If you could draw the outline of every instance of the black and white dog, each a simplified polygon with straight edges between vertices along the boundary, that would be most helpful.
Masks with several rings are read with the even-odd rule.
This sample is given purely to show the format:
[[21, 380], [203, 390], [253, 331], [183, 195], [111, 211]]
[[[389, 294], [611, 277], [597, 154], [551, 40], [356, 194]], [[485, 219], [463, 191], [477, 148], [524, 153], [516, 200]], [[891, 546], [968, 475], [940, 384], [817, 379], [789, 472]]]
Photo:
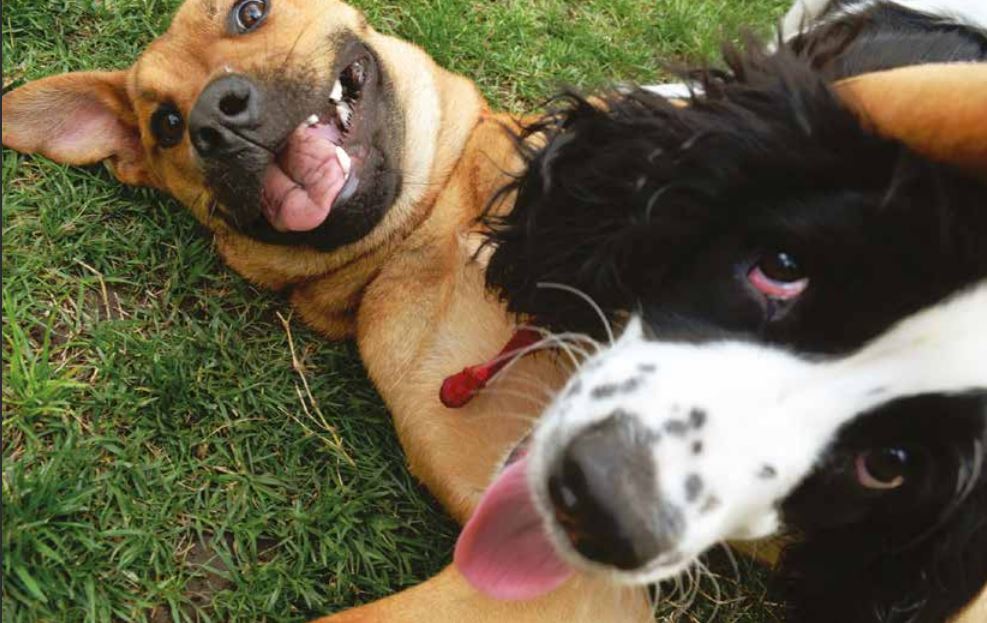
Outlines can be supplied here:
[[987, 437], [987, 180], [965, 170], [924, 157], [900, 142], [872, 134], [830, 87], [835, 79], [922, 62], [987, 61], [987, 2], [807, 2], [794, 7], [784, 22], [790, 33], [774, 53], [729, 53], [725, 69], [695, 75], [694, 95], [685, 107], [643, 90], [612, 95], [601, 105], [572, 95], [563, 109], [533, 130], [548, 136], [518, 184], [515, 211], [492, 224], [495, 247], [487, 278], [516, 312], [556, 331], [601, 333], [597, 312], [569, 290], [579, 290], [624, 329], [621, 337], [587, 359], [544, 414], [526, 451], [516, 451], [490, 489], [457, 545], [457, 565], [476, 586], [496, 597], [531, 597], [556, 587], [573, 569], [612, 576], [616, 582], [647, 584], [676, 576], [719, 541], [765, 537], [784, 531], [797, 535], [779, 562], [793, 622], [942, 622], [962, 609], [987, 584], [987, 471], [983, 467]]

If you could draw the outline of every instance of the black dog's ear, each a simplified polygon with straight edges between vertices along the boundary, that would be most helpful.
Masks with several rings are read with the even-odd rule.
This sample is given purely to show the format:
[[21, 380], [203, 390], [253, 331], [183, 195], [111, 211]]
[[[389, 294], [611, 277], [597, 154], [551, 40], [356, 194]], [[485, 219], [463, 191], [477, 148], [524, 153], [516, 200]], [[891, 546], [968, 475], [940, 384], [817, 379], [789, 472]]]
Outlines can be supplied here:
[[[487, 270], [487, 283], [507, 301], [509, 309], [552, 329], [601, 334], [598, 313], [583, 299], [590, 298], [607, 314], [634, 311], [644, 295], [660, 291], [697, 250], [733, 225], [740, 226], [747, 220], [749, 207], [786, 189], [806, 189], [874, 175], [868, 170], [859, 173], [845, 166], [848, 149], [863, 163], [879, 156], [886, 159], [894, 147], [863, 132], [858, 118], [840, 102], [828, 83], [805, 59], [783, 51], [769, 56], [759, 50], [727, 50], [724, 69], [694, 72], [687, 75], [702, 91], [685, 102], [665, 99], [644, 89], [614, 92], [592, 101], [571, 92], [556, 101], [554, 110], [520, 137], [529, 168], [499, 198], [517, 194], [513, 210], [487, 217], [491, 243], [496, 247]], [[551, 283], [566, 286], [569, 291], [551, 287]]]
[[[527, 171], [501, 196], [516, 192], [515, 207], [505, 215], [486, 217], [495, 249], [487, 270], [487, 283], [505, 299], [511, 312], [535, 317], [538, 323], [554, 329], [600, 334], [603, 327], [597, 311], [586, 300], [587, 296], [607, 314], [634, 309], [637, 291], [659, 278], [678, 249], [688, 245], [710, 213], [705, 203], [693, 201], [673, 184], [674, 167], [663, 146], [686, 147], [693, 130], [678, 121], [675, 104], [641, 90], [591, 101], [571, 92], [559, 98], [552, 112], [527, 129], [521, 144], [528, 161]], [[662, 198], [660, 214], [653, 206]], [[533, 143], [545, 145], [539, 149], [529, 147]]]

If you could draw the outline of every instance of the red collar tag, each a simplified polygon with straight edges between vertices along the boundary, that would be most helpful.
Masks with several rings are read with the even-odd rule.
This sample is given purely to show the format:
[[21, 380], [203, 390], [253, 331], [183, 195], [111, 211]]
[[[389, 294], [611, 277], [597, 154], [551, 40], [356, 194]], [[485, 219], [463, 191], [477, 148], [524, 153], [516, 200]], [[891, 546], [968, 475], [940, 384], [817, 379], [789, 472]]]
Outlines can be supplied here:
[[501, 351], [492, 359], [484, 363], [464, 368], [461, 372], [448, 377], [443, 381], [439, 394], [440, 400], [445, 407], [452, 409], [461, 408], [470, 402], [502, 368], [517, 358], [526, 354], [522, 351], [542, 339], [542, 335], [537, 331], [530, 329], [518, 329]]

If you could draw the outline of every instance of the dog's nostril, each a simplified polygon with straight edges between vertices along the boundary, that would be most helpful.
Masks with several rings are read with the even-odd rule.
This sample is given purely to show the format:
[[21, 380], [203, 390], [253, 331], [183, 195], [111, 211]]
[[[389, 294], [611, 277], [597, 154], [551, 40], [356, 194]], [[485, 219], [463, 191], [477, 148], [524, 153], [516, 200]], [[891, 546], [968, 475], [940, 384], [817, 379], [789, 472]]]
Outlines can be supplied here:
[[238, 153], [245, 149], [244, 132], [255, 131], [262, 127], [262, 94], [246, 77], [235, 75], [228, 75], [215, 80], [203, 89], [190, 113], [188, 125], [193, 144], [199, 155], [209, 158], [220, 158]]
[[677, 530], [674, 522], [662, 521], [669, 513], [658, 493], [651, 450], [636, 419], [624, 416], [614, 416], [589, 427], [572, 439], [549, 472], [548, 489], [556, 520], [578, 552], [591, 560], [626, 570], [639, 569], [673, 546]]
[[580, 497], [572, 485], [566, 483], [559, 476], [551, 476], [549, 483], [549, 488], [553, 502], [558, 510], [565, 514], [572, 513], [578, 510], [579, 501]]
[[219, 107], [221, 112], [228, 117], [235, 117], [247, 110], [249, 99], [249, 94], [230, 93], [222, 98], [219, 103]]

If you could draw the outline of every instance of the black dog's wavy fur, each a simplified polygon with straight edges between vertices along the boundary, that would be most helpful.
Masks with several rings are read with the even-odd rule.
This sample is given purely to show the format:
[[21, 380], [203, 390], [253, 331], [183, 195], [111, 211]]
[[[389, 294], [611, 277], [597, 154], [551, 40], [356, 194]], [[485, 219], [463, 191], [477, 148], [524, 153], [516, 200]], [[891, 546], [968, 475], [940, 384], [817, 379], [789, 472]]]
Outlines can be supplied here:
[[[823, 77], [802, 57], [784, 52], [771, 55], [731, 51], [726, 56], [728, 71], [707, 72], [701, 77], [706, 94], [682, 107], [644, 90], [610, 94], [595, 102], [570, 91], [557, 100], [555, 111], [528, 127], [520, 145], [528, 163], [527, 172], [503, 191], [503, 198], [516, 193], [514, 209], [502, 216], [488, 215], [486, 222], [495, 248], [486, 274], [488, 286], [501, 294], [511, 312], [531, 316], [546, 328], [603, 335], [597, 313], [576, 296], [541, 284], [560, 283], [581, 290], [609, 314], [640, 309], [645, 293], [659, 293], [701, 245], [728, 231], [744, 226], [744, 221], [789, 194], [818, 194], [835, 188], [858, 193], [869, 209], [892, 198], [901, 217], [893, 246], [935, 247], [940, 266], [915, 266], [929, 277], [913, 297], [904, 289], [873, 311], [858, 309], [857, 324], [840, 335], [805, 328], [809, 321], [761, 339], [828, 352], [844, 351], [883, 331], [891, 319], [902, 317], [976, 279], [987, 271], [987, 258], [979, 250], [987, 216], [975, 209], [984, 187], [949, 167], [926, 161], [899, 144], [864, 132], [856, 115], [841, 105]], [[964, 217], [976, 220], [976, 227], [954, 227], [951, 206], [961, 206]], [[811, 216], [801, 215], [789, 228], [809, 230], [815, 225]], [[709, 325], [734, 328], [726, 316], [706, 318]], [[548, 141], [543, 149], [530, 148], [533, 137]], [[902, 274], [902, 287], [917, 277]], [[866, 242], [881, 247], [879, 239]]]
[[[761, 184], [805, 183], [822, 166], [831, 165], [841, 154], [815, 142], [816, 137], [858, 136], [858, 121], [847, 111], [837, 105], [825, 82], [792, 57], [753, 53], [748, 58], [730, 49], [725, 55], [729, 72], [703, 70], [692, 74], [709, 93], [683, 107], [643, 89], [605, 94], [595, 102], [570, 90], [553, 101], [550, 113], [524, 130], [518, 145], [527, 162], [526, 173], [502, 191], [504, 198], [516, 193], [514, 208], [503, 216], [489, 215], [486, 221], [495, 250], [486, 273], [487, 285], [502, 294], [510, 312], [532, 316], [545, 327], [600, 335], [599, 318], [579, 297], [540, 284], [562, 283], [586, 293], [607, 313], [635, 309], [642, 291], [661, 284], [662, 275], [714, 228], [727, 226], [735, 191]], [[869, 152], [885, 146], [867, 136], [862, 147]], [[778, 181], [776, 172], [784, 165], [794, 177]], [[545, 139], [543, 149], [530, 147]]]
[[[784, 550], [779, 578], [790, 604], [790, 620], [802, 623], [877, 621], [884, 623], [942, 623], [973, 599], [987, 580], [987, 476], [983, 466], [987, 429], [987, 391], [959, 397], [925, 396], [901, 400], [852, 423], [841, 433], [840, 442], [821, 467], [785, 501], [786, 520], [801, 532], [802, 538]], [[937, 468], [901, 495], [864, 497], [847, 486], [853, 476], [841, 473], [854, 460], [846, 455], [883, 441], [929, 439], [924, 449]]]
[[[579, 296], [543, 285], [556, 282], [584, 292], [609, 316], [640, 310], [651, 325], [692, 323], [812, 352], [841, 352], [857, 347], [903, 317], [987, 276], [987, 184], [946, 165], [930, 162], [901, 145], [869, 133], [855, 114], [843, 107], [828, 84], [836, 76], [865, 69], [867, 64], [835, 55], [822, 64], [819, 45], [802, 41], [797, 49], [785, 48], [774, 54], [728, 50], [724, 69], [695, 72], [705, 92], [682, 107], [643, 90], [609, 93], [596, 101], [570, 91], [555, 102], [554, 111], [528, 128], [518, 145], [530, 166], [498, 199], [516, 198], [513, 211], [487, 217], [493, 251], [486, 280], [514, 312], [550, 329], [603, 335], [599, 317]], [[956, 439], [954, 473], [943, 475], [937, 490], [922, 501], [953, 511], [926, 526], [915, 513], [846, 526], [827, 513], [827, 499], [818, 489], [823, 468], [789, 501], [790, 521], [806, 538], [784, 554], [780, 575], [794, 622], [940, 623], [967, 603], [987, 583], [987, 475], [980, 466], [987, 437], [987, 397], [979, 396], [965, 409], [971, 430]], [[774, 219], [810, 241], [807, 246], [853, 249], [874, 267], [859, 266], [860, 279], [844, 266], [833, 272], [834, 293], [846, 292], [846, 298], [814, 303], [820, 312], [796, 316], [778, 329], [735, 321], [729, 305], [700, 298], [687, 305], [661, 300], [667, 291], [703, 292], [704, 284], [685, 280], [696, 256], [708, 251], [723, 235], [755, 220]], [[822, 208], [832, 208], [843, 222], [828, 235], [825, 220], [804, 209], [794, 216], [785, 215], [786, 198], [807, 194]], [[940, 53], [984, 57], [976, 42], [959, 52], [948, 44]], [[798, 519], [802, 516], [833, 520], [821, 525]], [[852, 430], [842, 432], [838, 446], [853, 438]], [[836, 49], [850, 49], [852, 33]], [[948, 432], [927, 424], [929, 431]]]

